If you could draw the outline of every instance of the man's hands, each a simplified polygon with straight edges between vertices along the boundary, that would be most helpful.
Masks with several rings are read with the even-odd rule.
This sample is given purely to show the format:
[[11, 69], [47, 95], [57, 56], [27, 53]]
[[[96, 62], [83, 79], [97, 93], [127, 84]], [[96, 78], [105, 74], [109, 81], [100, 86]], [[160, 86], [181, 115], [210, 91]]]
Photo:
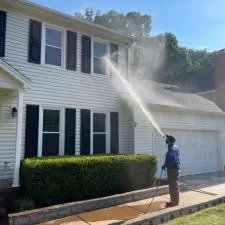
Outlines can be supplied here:
[[167, 169], [166, 168], [166, 165], [164, 165], [160, 168], [163, 170]]

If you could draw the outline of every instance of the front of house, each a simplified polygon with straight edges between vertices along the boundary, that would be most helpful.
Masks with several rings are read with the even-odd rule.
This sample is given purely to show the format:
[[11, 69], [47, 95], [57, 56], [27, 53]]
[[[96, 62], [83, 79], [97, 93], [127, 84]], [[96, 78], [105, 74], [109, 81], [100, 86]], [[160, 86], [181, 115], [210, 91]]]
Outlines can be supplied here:
[[[124, 76], [129, 80], [129, 51], [132, 39], [100, 26], [83, 21], [78, 20], [72, 16], [66, 15], [23, 0], [12, 1], [1, 0], [0, 5], [0, 185], [19, 186], [19, 174], [20, 160], [27, 157], [65, 155], [82, 155], [110, 153], [152, 153], [157, 155], [159, 160], [159, 167], [163, 163], [166, 146], [163, 139], [133, 101], [124, 101], [120, 84], [115, 82], [114, 76], [104, 62], [102, 56], [109, 55], [114, 63], [124, 72]], [[213, 103], [195, 95], [174, 93], [169, 90], [165, 91], [159, 86], [155, 89], [149, 86], [147, 81], [143, 81], [137, 91], [143, 101], [148, 106], [164, 133], [169, 133], [176, 136], [181, 149], [182, 175], [220, 171], [224, 170], [225, 130], [225, 115]], [[135, 87], [139, 82], [135, 81], [133, 85]]]
[[107, 54], [111, 55], [113, 61], [126, 72], [125, 76], [128, 76], [128, 50], [131, 39], [99, 26], [77, 20], [73, 17], [50, 10], [26, 1], [11, 1], [3, 0], [0, 4], [0, 44], [1, 50], [0, 69], [0, 182], [15, 186], [19, 184], [18, 178], [20, 159], [25, 157], [63, 155], [82, 155], [104, 153], [132, 153], [133, 149], [132, 113], [127, 105], [121, 100], [120, 95], [113, 82], [111, 74], [101, 57]]

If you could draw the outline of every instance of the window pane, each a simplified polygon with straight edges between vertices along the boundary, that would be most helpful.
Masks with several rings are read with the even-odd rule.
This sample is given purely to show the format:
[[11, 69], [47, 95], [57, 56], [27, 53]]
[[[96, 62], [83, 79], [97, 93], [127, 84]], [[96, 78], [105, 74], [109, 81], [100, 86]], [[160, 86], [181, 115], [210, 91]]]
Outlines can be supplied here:
[[94, 58], [94, 73], [99, 74], [106, 74], [106, 62], [105, 64], [104, 60], [98, 58]]
[[53, 47], [46, 46], [45, 57], [45, 63], [48, 64], [52, 65], [61, 66], [61, 50]]
[[93, 118], [93, 131], [96, 132], [105, 132], [106, 130], [106, 115], [103, 113], [94, 113]]
[[59, 132], [60, 116], [60, 111], [58, 110], [44, 110], [43, 115], [43, 131], [46, 132]]
[[52, 156], [59, 155], [59, 134], [44, 133], [43, 136], [42, 152], [42, 156]]
[[106, 152], [106, 134], [94, 134], [93, 137], [93, 154], [105, 154]]
[[50, 45], [58, 47], [62, 48], [61, 47], [61, 41], [62, 43], [61, 34], [63, 34], [59, 31], [48, 28], [46, 30], [46, 44], [48, 45]]
[[99, 57], [100, 58], [105, 56], [106, 54], [106, 45], [101, 43], [95, 42], [94, 45], [94, 55], [95, 57]]

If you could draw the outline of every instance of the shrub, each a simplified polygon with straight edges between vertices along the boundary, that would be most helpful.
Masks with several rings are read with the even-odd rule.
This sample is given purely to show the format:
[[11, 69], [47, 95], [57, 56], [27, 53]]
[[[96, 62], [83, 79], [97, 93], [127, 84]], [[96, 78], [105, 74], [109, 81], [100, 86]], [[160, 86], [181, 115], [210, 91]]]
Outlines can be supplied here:
[[35, 209], [35, 204], [32, 198], [26, 197], [21, 197], [17, 199], [12, 202], [12, 208], [13, 212], [21, 212], [23, 211]]
[[87, 156], [57, 157], [47, 157], [27, 159], [23, 160], [21, 164], [21, 171], [20, 175], [21, 183], [21, 187], [24, 195], [32, 197], [38, 206], [43, 206], [67, 202], [70, 201], [81, 200], [115, 194], [148, 187], [153, 184], [157, 166], [157, 160], [155, 156], [148, 154], [141, 155], [109, 155]]

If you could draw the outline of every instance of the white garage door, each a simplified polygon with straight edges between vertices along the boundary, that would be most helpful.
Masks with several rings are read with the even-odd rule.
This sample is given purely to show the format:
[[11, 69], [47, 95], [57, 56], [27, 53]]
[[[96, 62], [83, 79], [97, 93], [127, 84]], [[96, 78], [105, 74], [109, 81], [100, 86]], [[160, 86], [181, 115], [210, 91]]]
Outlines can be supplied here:
[[[197, 174], [202, 173], [215, 172], [219, 170], [219, 160], [218, 135], [216, 131], [207, 131], [185, 130], [166, 130], [165, 133], [172, 135], [177, 139], [176, 143], [180, 149], [181, 173], [181, 175], [186, 175]], [[155, 133], [154, 143], [154, 147], [153, 152], [157, 155], [159, 162], [159, 167], [164, 163], [166, 148], [165, 142], [161, 136]], [[159, 175], [160, 170], [159, 168], [158, 175]]]

